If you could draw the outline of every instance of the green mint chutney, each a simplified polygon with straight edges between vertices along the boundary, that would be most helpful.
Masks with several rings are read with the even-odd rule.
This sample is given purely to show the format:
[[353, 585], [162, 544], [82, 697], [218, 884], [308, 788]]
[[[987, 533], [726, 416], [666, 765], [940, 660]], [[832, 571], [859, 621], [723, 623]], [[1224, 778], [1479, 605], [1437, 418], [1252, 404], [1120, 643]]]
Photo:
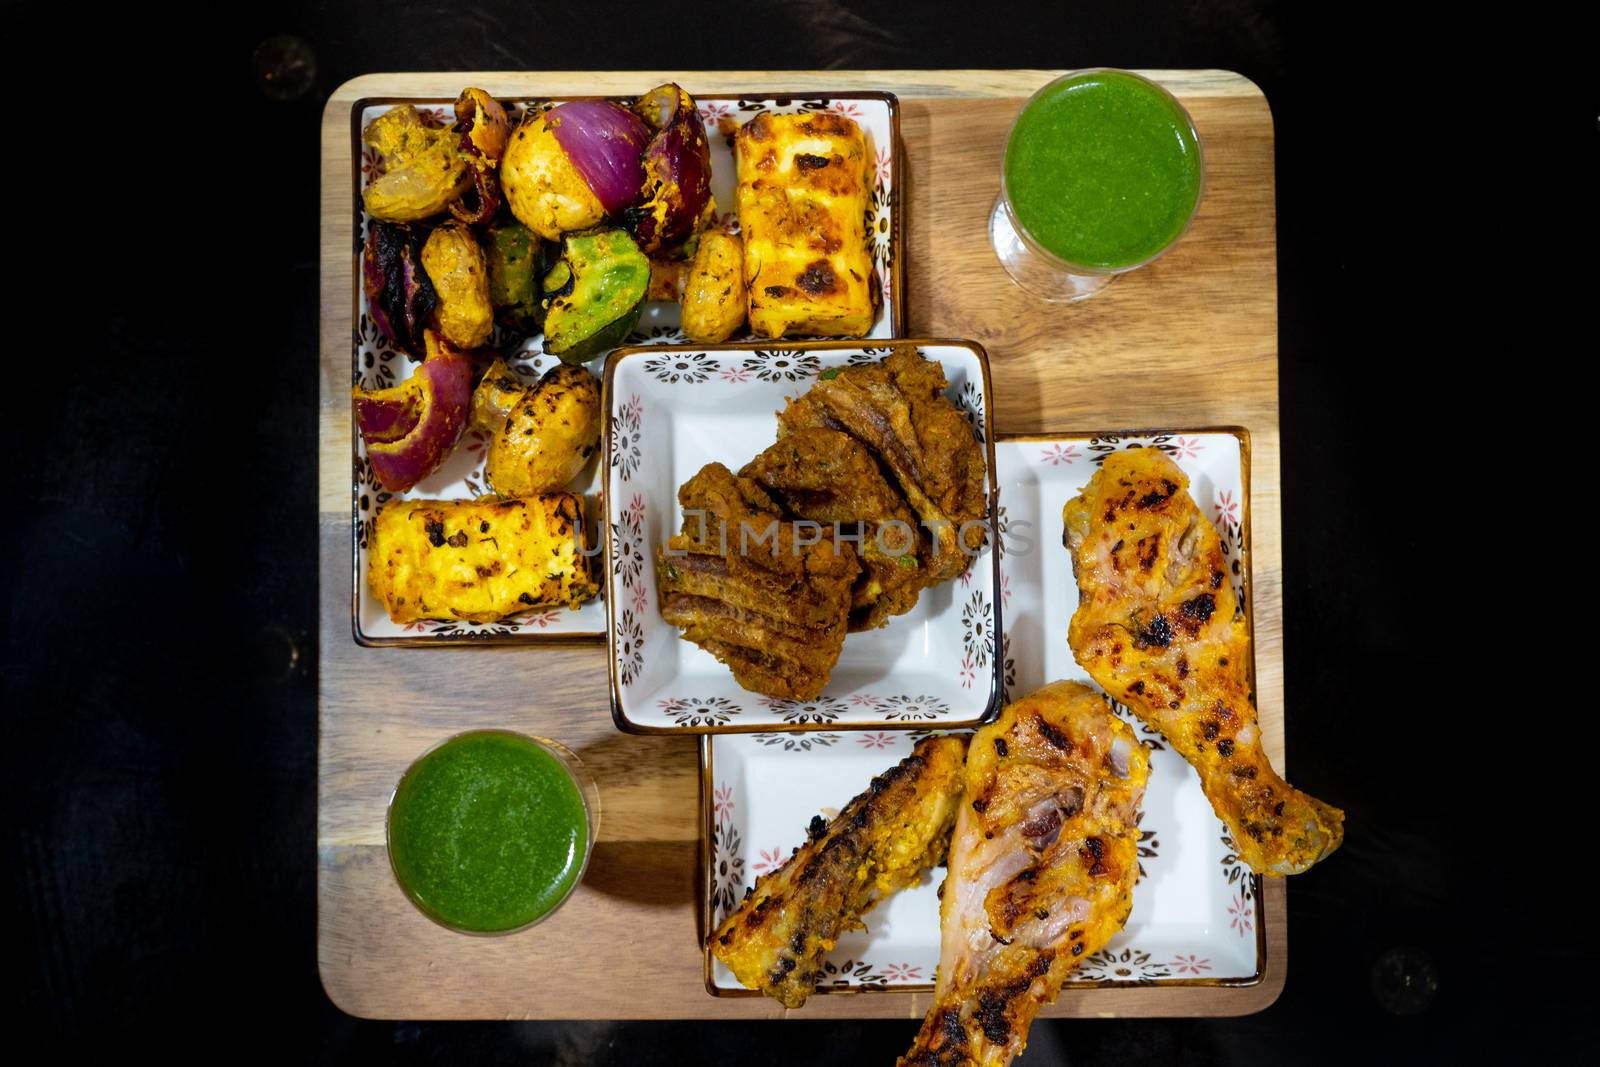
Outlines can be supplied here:
[[533, 740], [507, 731], [478, 731], [451, 739], [421, 757], [400, 781], [389, 810], [389, 851], [398, 882], [422, 909], [448, 926], [475, 932], [500, 932], [523, 927], [546, 914], [560, 903], [581, 874], [589, 843], [588, 814], [584, 799], [563, 762]]
[[1099, 269], [1126, 268], [1152, 257], [1172, 242], [1185, 227], [1197, 202], [1201, 183], [1201, 160], [1198, 142], [1183, 110], [1160, 89], [1135, 76], [1117, 71], [1089, 71], [1067, 77], [1043, 90], [1022, 111], [1009, 138], [1004, 163], [1006, 193], [1018, 222], [1036, 242], [1070, 264]]

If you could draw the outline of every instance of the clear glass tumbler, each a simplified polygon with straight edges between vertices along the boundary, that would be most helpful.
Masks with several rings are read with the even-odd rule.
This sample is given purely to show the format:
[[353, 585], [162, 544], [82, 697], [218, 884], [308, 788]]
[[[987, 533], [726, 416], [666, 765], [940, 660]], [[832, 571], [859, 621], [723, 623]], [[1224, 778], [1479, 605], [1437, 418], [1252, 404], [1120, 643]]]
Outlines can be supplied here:
[[[584, 877], [600, 826], [600, 798], [597, 783], [576, 753], [555, 740], [499, 729], [476, 729], [457, 734], [430, 747], [411, 764], [390, 795], [385, 821], [386, 843], [393, 874], [406, 896], [428, 918], [452, 931], [481, 936], [502, 936], [531, 928], [557, 912]], [[503, 860], [524, 846], [516, 837], [543, 838], [559, 855], [562, 835], [580, 824], [585, 832], [581, 851], [570, 841], [553, 866], [558, 873], [544, 886], [517, 881], [530, 868]], [[472, 746], [481, 741], [497, 747], [521, 766], [473, 754]], [[487, 910], [471, 908], [488, 896], [499, 918], [489, 920]], [[508, 888], [528, 890], [519, 904], [507, 904]], [[489, 804], [486, 817], [475, 819], [467, 814], [478, 804]], [[533, 810], [529, 797], [543, 798], [545, 811]], [[462, 872], [473, 872], [481, 883], [462, 882]], [[528, 775], [538, 776], [530, 791]]]
[[[989, 237], [1002, 267], [1017, 285], [1035, 297], [1050, 303], [1078, 302], [1094, 295], [1118, 276], [1148, 265], [1175, 245], [1191, 225], [1204, 193], [1205, 173], [1203, 148], [1191, 117], [1179, 101], [1162, 86], [1136, 73], [1108, 68], [1092, 68], [1070, 72], [1039, 89], [1024, 106], [1008, 134], [1001, 170], [1000, 192], [989, 217]], [[1049, 250], [1019, 217], [1008, 188], [1007, 173], [1022, 122], [1068, 82], [1093, 78], [1098, 75], [1125, 76], [1163, 96], [1184, 126], [1194, 150], [1199, 173], [1193, 205], [1181, 227], [1160, 247], [1136, 261], [1112, 266], [1076, 263]], [[1024, 136], [1038, 136], [1042, 131], [1036, 128], [1025, 131]]]

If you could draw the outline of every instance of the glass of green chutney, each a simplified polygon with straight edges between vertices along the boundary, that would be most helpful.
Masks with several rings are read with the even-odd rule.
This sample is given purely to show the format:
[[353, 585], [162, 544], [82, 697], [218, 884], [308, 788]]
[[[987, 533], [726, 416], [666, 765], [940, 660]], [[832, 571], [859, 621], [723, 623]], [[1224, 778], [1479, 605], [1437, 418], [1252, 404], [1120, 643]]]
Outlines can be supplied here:
[[1126, 71], [1099, 68], [1072, 72], [1044, 86], [1026, 102], [1009, 134], [1005, 150], [1000, 193], [990, 216], [990, 239], [1003, 268], [1022, 289], [1048, 302], [1071, 302], [1089, 298], [1119, 275], [1153, 262], [1183, 236], [1198, 208], [1205, 180], [1201, 142], [1189, 114], [1171, 93], [1153, 81]]
[[526, 929], [556, 911], [583, 877], [599, 826], [599, 797], [594, 781], [576, 755], [557, 742], [503, 730], [484, 729], [462, 733], [437, 744], [417, 759], [401, 778], [389, 802], [386, 831], [391, 866], [403, 891], [425, 915], [449, 929], [470, 934], [504, 934]]

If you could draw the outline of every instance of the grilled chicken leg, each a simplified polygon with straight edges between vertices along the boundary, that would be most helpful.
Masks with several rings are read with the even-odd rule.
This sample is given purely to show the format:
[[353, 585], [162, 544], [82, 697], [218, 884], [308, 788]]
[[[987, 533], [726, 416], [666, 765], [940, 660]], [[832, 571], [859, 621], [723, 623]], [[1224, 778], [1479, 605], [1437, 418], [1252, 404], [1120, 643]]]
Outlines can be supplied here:
[[1120, 930], [1128, 917], [1137, 872], [1138, 812], [1149, 770], [1147, 751], [1093, 689], [1076, 682], [1054, 682], [1004, 709], [998, 720], [975, 733], [967, 753], [965, 798], [957, 817], [941, 904], [942, 944], [935, 1003], [901, 1067], [972, 1065], [1003, 1067], [1024, 1049], [1030, 1022], [1041, 1007], [1053, 1001], [1070, 972]]
[[1281, 876], [1302, 872], [1338, 847], [1342, 839], [1343, 812], [1291, 787], [1274, 771], [1264, 753], [1247, 680], [1249, 636], [1237, 610], [1219, 535], [1188, 494], [1188, 480], [1175, 463], [1156, 448], [1112, 452], [1081, 494], [1064, 506], [1066, 537], [1080, 591], [1080, 604], [1070, 623], [1069, 640], [1076, 659], [1099, 684], [1156, 729], [1198, 770], [1204, 791], [1230, 832], [1241, 859], [1258, 873]]
[[881, 898], [913, 883], [944, 858], [961, 795], [967, 736], [947, 735], [918, 741], [911, 755], [877, 778], [828, 825], [814, 817], [807, 842], [780, 868], [760, 877], [752, 891], [709, 937], [710, 948], [746, 987], [760, 990], [790, 1008], [800, 1008], [817, 986], [821, 962], [844, 932], [861, 926], [860, 916]]

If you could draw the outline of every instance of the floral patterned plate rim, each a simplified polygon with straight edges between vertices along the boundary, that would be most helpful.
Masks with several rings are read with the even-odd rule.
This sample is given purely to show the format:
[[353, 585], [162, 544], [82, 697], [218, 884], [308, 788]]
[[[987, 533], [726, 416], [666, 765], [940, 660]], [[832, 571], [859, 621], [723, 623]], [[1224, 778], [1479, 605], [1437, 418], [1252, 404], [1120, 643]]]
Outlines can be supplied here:
[[[710, 94], [695, 97], [711, 137], [714, 195], [726, 222], [733, 222], [733, 157], [730, 139], [716, 134], [719, 124], [744, 122], [761, 112], [836, 111], [859, 122], [867, 134], [872, 163], [868, 243], [884, 299], [870, 337], [887, 338], [904, 333], [905, 279], [901, 185], [903, 169], [898, 98], [890, 92], [852, 91], [833, 93]], [[359, 645], [429, 647], [595, 642], [606, 637], [605, 608], [598, 598], [576, 609], [535, 609], [491, 624], [433, 620], [403, 625], [392, 622], [365, 584], [365, 540], [371, 522], [394, 497], [377, 486], [358, 436], [352, 432], [353, 470], [352, 499], [352, 634]], [[358, 262], [353, 278], [352, 383], [367, 389], [395, 385], [413, 373], [416, 364], [381, 336], [367, 311]], [[391, 96], [360, 99], [352, 109], [352, 203], [356, 258], [360, 258], [367, 220], [361, 205], [361, 189], [380, 163], [359, 140], [365, 124], [395, 104], [414, 104], [428, 123], [449, 124], [452, 100], [433, 97]], [[479, 496], [486, 490], [481, 468], [486, 442], [467, 436], [440, 470], [400, 499], [453, 499]], [[556, 361], [541, 352], [537, 336], [517, 341], [497, 331], [490, 344], [503, 352], [515, 373], [531, 382]], [[688, 341], [678, 326], [676, 305], [649, 303], [629, 344], [670, 344]], [[594, 465], [568, 488], [584, 496], [591, 527], [599, 510], [600, 472]], [[558, 98], [501, 96], [515, 119], [525, 107], [553, 105]], [[603, 355], [588, 364], [598, 373]]]
[[[354, 434], [354, 492], [352, 523], [353, 580], [352, 603], [354, 640], [364, 647], [429, 647], [591, 643], [605, 639], [605, 609], [598, 596], [577, 608], [537, 607], [498, 622], [480, 623], [446, 620], [423, 620], [406, 624], [395, 623], [365, 581], [370, 528], [383, 508], [396, 500], [432, 499], [439, 500], [475, 499], [490, 494], [484, 472], [490, 437], [478, 430], [468, 430], [440, 468], [405, 494], [390, 494], [378, 483], [359, 435]], [[601, 468], [596, 458], [566, 488], [583, 498], [587, 545], [598, 567], [598, 520]], [[555, 356], [527, 353], [511, 366], [513, 372], [530, 385], [559, 361]]]
[[[1086, 678], [1064, 641], [1067, 621], [1076, 606], [1076, 588], [1061, 540], [1060, 506], [1085, 483], [1104, 456], [1117, 449], [1146, 445], [1162, 448], [1189, 474], [1196, 499], [1216, 522], [1235, 566], [1233, 581], [1249, 591], [1248, 432], [1231, 427], [1217, 429], [1002, 437], [996, 444], [1003, 601], [1007, 601], [1001, 644], [1005, 693], [1018, 696], [1055, 677]], [[1262, 881], [1241, 864], [1189, 765], [1154, 733], [1113, 704], [1152, 748], [1152, 773], [1141, 822], [1140, 873], [1129, 925], [1101, 951], [1089, 957], [1067, 985], [1071, 990], [1139, 986], [1249, 986], [1261, 982], [1267, 967]], [[701, 738], [702, 930], [712, 931], [759, 875], [781, 864], [802, 841], [811, 815], [830, 816], [927, 733], [823, 731], [801, 734], [763, 733]], [[848, 933], [826, 958], [820, 992], [930, 991], [939, 955], [938, 890], [942, 869], [865, 915], [867, 930]], [[716, 997], [758, 996], [743, 987], [707, 950], [703, 954], [706, 989]]]
[[[697, 95], [695, 99], [711, 142], [712, 194], [718, 208], [716, 223], [737, 230], [734, 191], [736, 184], [731, 129], [763, 113], [833, 112], [854, 120], [864, 131], [870, 163], [866, 244], [877, 277], [881, 311], [866, 337], [877, 339], [905, 336], [906, 264], [902, 253], [906, 228], [901, 192], [905, 167], [900, 138], [899, 98], [889, 91], [860, 91]], [[411, 104], [419, 110], [425, 123], [443, 126], [453, 122], [451, 98], [419, 97], [363, 97], [352, 108], [352, 206], [355, 216], [355, 255], [360, 256], [367, 219], [361, 203], [361, 191], [371, 176], [382, 172], [382, 161], [360, 141], [364, 125], [397, 104]], [[666, 302], [649, 302], [628, 344], [689, 343], [679, 327], [676, 306]], [[595, 97], [573, 94], [557, 97], [499, 96], [514, 123], [528, 108], [547, 108], [566, 100], [604, 98], [627, 102], [626, 96]], [[357, 269], [353, 289], [358, 355], [362, 341], [360, 316], [366, 308]], [[369, 336], [364, 338], [375, 355], [393, 354], [379, 339]], [[521, 348], [537, 350], [539, 337], [530, 337]]]
[[997, 524], [990, 374], [985, 350], [971, 341], [943, 339], [795, 342], [782, 349], [761, 343], [618, 349], [607, 363], [603, 394], [605, 413], [605, 576], [612, 713], [619, 730], [637, 733], [746, 733], [759, 731], [882, 730], [970, 726], [986, 720], [999, 704], [1000, 580], [997, 555], [988, 542], [961, 577], [924, 591], [916, 607], [880, 629], [849, 635], [826, 692], [813, 701], [776, 700], [741, 690], [728, 670], [659, 617], [655, 588], [654, 549], [678, 524], [677, 488], [704, 465], [717, 460], [737, 468], [776, 440], [775, 413], [830, 368], [875, 362], [897, 348], [913, 348], [942, 363], [949, 383], [948, 396], [967, 416], [985, 452], [989, 530]]

